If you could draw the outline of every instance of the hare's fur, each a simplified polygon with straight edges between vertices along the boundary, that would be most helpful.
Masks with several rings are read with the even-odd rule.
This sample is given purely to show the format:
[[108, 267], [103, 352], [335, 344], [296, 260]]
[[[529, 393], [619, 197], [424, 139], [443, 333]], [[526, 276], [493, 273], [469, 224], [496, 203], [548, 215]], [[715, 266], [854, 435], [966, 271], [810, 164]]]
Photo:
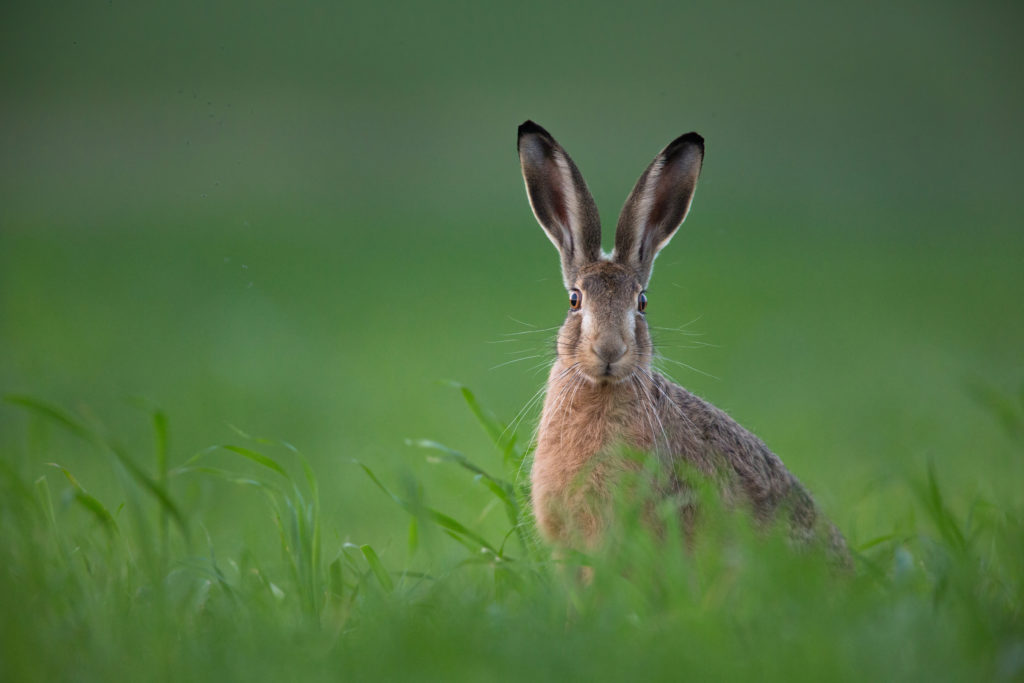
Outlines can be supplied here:
[[[621, 473], [638, 468], [637, 461], [621, 455], [625, 449], [653, 453], [664, 466], [664, 494], [677, 493], [687, 485], [677, 474], [679, 463], [719, 481], [727, 502], [747, 503], [757, 519], [768, 523], [784, 508], [794, 537], [807, 540], [824, 536], [835, 554], [845, 561], [846, 551], [841, 534], [819, 513], [811, 496], [770, 449], [726, 414], [651, 369], [652, 344], [646, 320], [638, 302], [648, 283], [655, 255], [670, 239], [687, 214], [703, 158], [703, 139], [691, 132], [668, 145], [644, 172], [622, 210], [612, 256], [600, 253], [600, 227], [594, 203], [573, 161], [544, 129], [529, 121], [519, 128], [519, 148], [524, 178], [534, 213], [561, 255], [564, 283], [582, 302], [578, 309], [571, 309], [557, 336], [557, 357], [550, 371], [531, 476], [534, 514], [541, 534], [556, 545], [593, 547], [600, 542]], [[691, 523], [694, 510], [683, 504], [680, 513]]]

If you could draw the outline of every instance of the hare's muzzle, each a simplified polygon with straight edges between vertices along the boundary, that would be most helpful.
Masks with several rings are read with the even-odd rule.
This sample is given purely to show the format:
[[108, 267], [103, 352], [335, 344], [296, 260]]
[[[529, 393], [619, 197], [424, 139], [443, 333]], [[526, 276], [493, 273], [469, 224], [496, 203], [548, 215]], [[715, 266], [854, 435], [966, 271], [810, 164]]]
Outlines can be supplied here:
[[623, 357], [627, 351], [627, 345], [620, 340], [602, 340], [592, 346], [591, 349], [595, 356], [605, 364], [610, 366]]
[[627, 355], [628, 345], [620, 338], [602, 338], [590, 345], [591, 361], [588, 368], [589, 373], [596, 379], [603, 382], [620, 380], [624, 374], [621, 360]]

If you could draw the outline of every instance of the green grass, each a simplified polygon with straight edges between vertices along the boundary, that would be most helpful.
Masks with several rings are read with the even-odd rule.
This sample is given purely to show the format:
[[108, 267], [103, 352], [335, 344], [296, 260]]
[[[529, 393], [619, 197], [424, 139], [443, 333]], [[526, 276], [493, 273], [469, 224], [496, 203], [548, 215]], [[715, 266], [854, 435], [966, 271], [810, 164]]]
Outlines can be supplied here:
[[[22, 397], [0, 405], [0, 680], [643, 679], [1021, 679], [1022, 601], [1024, 241], [1020, 159], [1024, 157], [1021, 10], [1011, 3], [703, 3], [449, 3], [65, 3], [11, 1], [0, 14], [0, 396]], [[793, 554], [779, 537], [752, 534], [744, 518], [711, 514], [695, 552], [659, 545], [627, 526], [615, 552], [593, 557], [595, 584], [583, 590], [532, 535], [519, 462], [537, 415], [535, 396], [566, 306], [555, 253], [528, 211], [515, 152], [514, 129], [529, 117], [551, 130], [580, 166], [610, 232], [624, 196], [661, 145], [691, 129], [706, 137], [707, 155], [692, 213], [654, 269], [648, 314], [671, 375], [767, 441], [859, 551], [855, 576], [833, 577], [814, 553]], [[472, 386], [476, 401], [446, 380]]]
[[[28, 479], [6, 464], [2, 473], [0, 588], [4, 600], [2, 673], [4, 680], [210, 680], [243, 676], [248, 680], [425, 679], [452, 680], [658, 679], [743, 677], [810, 680], [832, 679], [1017, 680], [1024, 674], [1024, 521], [1019, 512], [977, 498], [964, 510], [947, 501], [939, 475], [932, 467], [898, 484], [916, 499], [911, 519], [893, 520], [889, 533], [857, 544], [855, 573], [834, 573], [820, 551], [791, 549], [782, 532], [756, 532], [742, 513], [719, 510], [707, 490], [701, 495], [705, 516], [696, 546], [687, 550], [674, 534], [658, 539], [624, 521], [609, 551], [553, 562], [531, 528], [523, 478], [515, 477], [527, 452], [466, 388], [459, 389], [501, 457], [504, 471], [488, 473], [475, 459], [431, 440], [414, 443], [432, 464], [461, 471], [466, 495], [485, 490], [484, 508], [502, 508], [504, 515], [458, 519], [426, 502], [430, 478], [408, 481], [402, 494], [364, 463], [350, 462], [352, 471], [407, 513], [406, 527], [382, 538], [359, 537], [358, 523], [326, 534], [318, 480], [305, 457], [293, 446], [236, 432], [236, 441], [205, 448], [179, 465], [169, 466], [166, 445], [174, 427], [161, 410], [148, 408], [155, 446], [152, 455], [131, 454], [83, 417], [35, 399], [9, 396], [9, 403], [27, 411], [35, 428], [110, 462], [121, 481], [120, 495], [101, 501], [59, 463], [36, 462]], [[203, 511], [183, 503], [194, 480], [210, 484], [229, 506], [254, 495], [260, 500], [249, 523], [270, 543], [255, 547], [213, 542]], [[1019, 431], [1024, 401], [1004, 404], [1003, 420]], [[579, 581], [578, 566], [593, 568], [592, 583]]]

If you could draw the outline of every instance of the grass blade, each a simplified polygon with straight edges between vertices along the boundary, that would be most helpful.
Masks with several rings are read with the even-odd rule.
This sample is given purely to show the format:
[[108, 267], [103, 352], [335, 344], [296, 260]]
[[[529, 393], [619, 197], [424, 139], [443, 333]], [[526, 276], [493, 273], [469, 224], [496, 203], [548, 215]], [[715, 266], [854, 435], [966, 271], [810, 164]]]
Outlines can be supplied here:
[[359, 547], [362, 553], [374, 574], [386, 593], [390, 594], [394, 590], [394, 585], [392, 580], [376, 553], [370, 545], [366, 544]]
[[496, 416], [487, 409], [483, 407], [469, 388], [457, 382], [451, 381], [449, 385], [459, 390], [464, 400], [471, 411], [497, 448], [501, 452], [506, 464], [513, 462], [520, 457], [515, 450], [516, 435], [510, 432], [508, 426], [499, 421]]
[[150, 492], [157, 500], [164, 510], [175, 522], [186, 541], [190, 538], [185, 518], [176, 504], [171, 498], [165, 487], [160, 484], [146, 473], [116, 444], [105, 442], [107, 448], [144, 489]]
[[101, 441], [96, 433], [69, 413], [56, 406], [40, 401], [31, 397], [19, 395], [7, 395], [4, 400], [9, 403], [25, 408], [32, 412], [47, 418], [61, 425], [70, 432], [89, 442], [100, 445]]
[[153, 411], [152, 418], [156, 447], [155, 445], [155, 450], [157, 470], [157, 479], [161, 485], [166, 487], [168, 474], [168, 463], [169, 441], [168, 419], [165, 413], [158, 409]]
[[357, 460], [353, 460], [381, 490], [406, 511], [415, 516], [423, 516], [447, 531], [461, 536], [480, 546], [476, 549], [485, 548], [498, 555], [497, 550], [482, 537], [469, 529], [453, 518], [432, 508], [412, 505], [389, 490], [367, 466]]
[[407, 444], [416, 447], [441, 452], [442, 456], [434, 456], [436, 460], [441, 461], [452, 462], [482, 478], [490, 491], [516, 513], [518, 509], [513, 486], [508, 482], [491, 475], [483, 469], [473, 463], [462, 453], [437, 442], [425, 439], [407, 440]]
[[438, 452], [443, 455], [433, 456], [436, 461], [452, 462], [475, 474], [478, 480], [497, 498], [504, 504], [508, 521], [516, 531], [525, 552], [529, 550], [525, 536], [520, 532], [523, 524], [522, 513], [522, 508], [514, 486], [510, 482], [494, 477], [478, 466], [473, 463], [462, 453], [437, 442], [426, 439], [406, 440], [408, 445]]
[[164, 487], [148, 475], [116, 444], [102, 436], [69, 413], [57, 407], [30, 397], [17, 395], [5, 396], [7, 402], [23, 407], [34, 413], [52, 420], [73, 434], [92, 444], [110, 452], [143, 488], [151, 493], [170, 517], [174, 519], [183, 536], [188, 539], [189, 535], [184, 517]]
[[218, 446], [221, 449], [226, 450], [242, 456], [279, 474], [287, 480], [291, 481], [291, 477], [287, 473], [280, 464], [271, 458], [251, 449], [243, 447], [226, 444]]
[[[51, 466], [56, 468], [62, 472], [73, 487], [75, 500], [93, 515], [100, 523], [103, 528], [112, 536], [119, 534], [119, 529], [115, 519], [107, 509], [100, 501], [90, 494], [85, 489], [69, 470], [56, 463], [50, 463]], [[45, 494], [49, 495], [48, 488]]]

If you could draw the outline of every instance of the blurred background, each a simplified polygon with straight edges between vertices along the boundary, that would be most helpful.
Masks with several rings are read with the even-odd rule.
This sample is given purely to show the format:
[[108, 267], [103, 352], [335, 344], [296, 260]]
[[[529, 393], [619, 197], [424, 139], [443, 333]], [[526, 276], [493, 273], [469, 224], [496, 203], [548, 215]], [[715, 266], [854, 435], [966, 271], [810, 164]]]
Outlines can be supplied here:
[[[293, 443], [311, 458], [321, 481], [330, 536], [403, 535], [405, 518], [348, 460], [370, 462], [388, 481], [427, 481], [432, 504], [453, 514], [481, 508], [461, 474], [433, 469], [404, 439], [429, 436], [497, 469], [500, 458], [446, 379], [466, 384], [505, 421], [513, 419], [542, 385], [551, 332], [507, 335], [558, 325], [566, 308], [556, 254], [529, 212], [515, 153], [515, 127], [529, 117], [549, 129], [580, 165], [605, 220], [607, 247], [620, 205], [645, 165], [672, 138], [694, 129], [708, 140], [703, 176], [688, 221], [658, 261], [649, 295], [651, 324], [685, 331], [659, 334], [668, 365], [676, 380], [734, 415], [778, 452], [854, 540], [887, 530], [911, 503], [898, 478], [933, 460], [952, 495], [966, 502], [978, 494], [1019, 506], [1023, 467], [1012, 421], [999, 422], [1024, 382], [1024, 267], [1021, 4], [1012, 2], [558, 3], [105, 2], [6, 2], [0, 16], [0, 391], [34, 396], [73, 409], [117, 435], [141, 463], [151, 463], [152, 437], [136, 396], [160, 405], [169, 414], [172, 466], [209, 445], [237, 438], [227, 425]], [[0, 407], [0, 452], [28, 478], [58, 460], [113, 509], [122, 495], [108, 461], [79, 451], [11, 406]], [[228, 538], [258, 544], [266, 526], [242, 523], [247, 495], [214, 482], [175, 482], [176, 493]], [[528, 408], [520, 431], [528, 439], [536, 411]]]

